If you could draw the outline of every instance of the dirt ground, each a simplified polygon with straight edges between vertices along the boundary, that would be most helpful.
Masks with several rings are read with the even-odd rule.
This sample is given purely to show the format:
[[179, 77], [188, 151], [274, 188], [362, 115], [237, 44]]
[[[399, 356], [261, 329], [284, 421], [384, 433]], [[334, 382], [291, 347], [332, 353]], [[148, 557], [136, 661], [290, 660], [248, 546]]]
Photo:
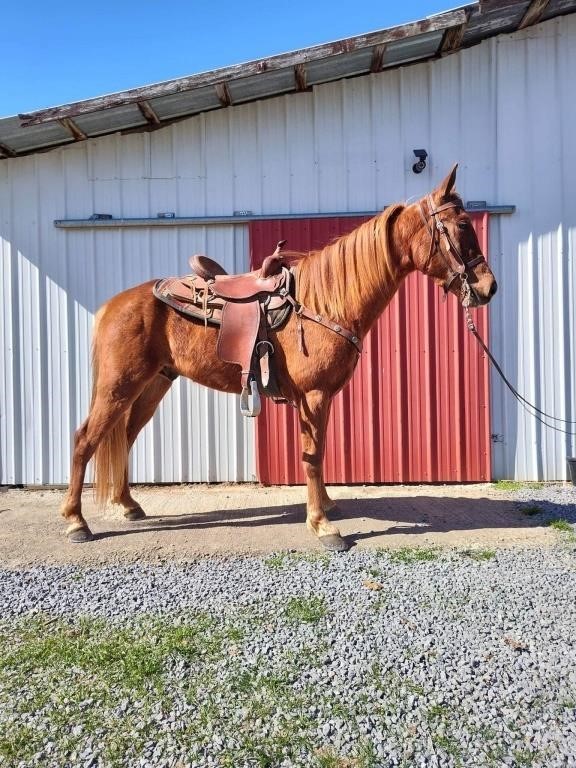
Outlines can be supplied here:
[[[163, 562], [170, 560], [191, 560], [202, 556], [246, 553], [259, 554], [282, 550], [305, 551], [322, 551], [322, 546], [305, 528], [305, 487], [263, 487], [253, 484], [218, 485], [139, 486], [132, 493], [148, 515], [145, 520], [130, 523], [123, 519], [120, 508], [112, 505], [102, 512], [95, 507], [90, 488], [84, 494], [84, 514], [96, 537], [93, 542], [77, 545], [69, 544], [64, 535], [64, 522], [58, 513], [64, 490], [0, 488], [0, 566], [7, 567], [67, 563], [90, 565], [136, 561]], [[337, 524], [349, 543], [356, 547], [440, 546], [462, 548], [550, 545], [556, 541], [555, 531], [538, 525], [501, 491], [489, 484], [460, 486], [338, 486], [328, 489], [339, 508]]]

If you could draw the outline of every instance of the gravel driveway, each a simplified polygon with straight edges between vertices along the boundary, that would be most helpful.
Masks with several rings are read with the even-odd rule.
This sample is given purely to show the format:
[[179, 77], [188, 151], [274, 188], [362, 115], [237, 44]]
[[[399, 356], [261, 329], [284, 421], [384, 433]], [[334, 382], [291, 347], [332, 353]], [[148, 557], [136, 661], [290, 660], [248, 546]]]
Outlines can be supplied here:
[[546, 547], [450, 546], [356, 548], [345, 554], [330, 556], [319, 551], [203, 557], [184, 562], [170, 560], [82, 566], [75, 564], [5, 567], [0, 574], [0, 766], [172, 766], [375, 768], [394, 766], [576, 766], [576, 535], [575, 489], [555, 487], [510, 489], [505, 496], [537, 527], [547, 531]]

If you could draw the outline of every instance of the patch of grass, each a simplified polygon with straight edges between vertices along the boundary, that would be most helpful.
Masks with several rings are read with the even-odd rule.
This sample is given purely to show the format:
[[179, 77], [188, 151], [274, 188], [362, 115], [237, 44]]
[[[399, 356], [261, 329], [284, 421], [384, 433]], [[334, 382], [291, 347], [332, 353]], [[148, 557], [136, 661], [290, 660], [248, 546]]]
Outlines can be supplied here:
[[529, 516], [534, 516], [542, 512], [541, 507], [537, 505], [529, 505], [527, 506], [522, 506], [521, 509], [522, 514]]
[[275, 569], [279, 569], [285, 567], [288, 556], [288, 553], [283, 553], [281, 552], [273, 554], [264, 560], [264, 564], [270, 568]]
[[438, 734], [433, 736], [433, 741], [435, 746], [454, 758], [455, 764], [457, 766], [462, 766], [462, 751], [457, 741], [453, 738], [444, 734]]
[[519, 767], [529, 767], [534, 765], [535, 761], [539, 756], [539, 753], [527, 750], [514, 750], [513, 756], [515, 761], [515, 765]]
[[0, 764], [4, 764], [11, 765], [16, 765], [23, 755], [27, 756], [32, 754], [29, 749], [29, 745], [35, 742], [35, 737], [34, 730], [28, 726], [19, 724], [0, 733]]
[[287, 603], [283, 614], [291, 621], [310, 623], [317, 623], [327, 614], [327, 609], [323, 598], [316, 596], [300, 597], [291, 598]]
[[374, 745], [369, 740], [363, 740], [358, 745], [353, 756], [349, 757], [342, 756], [334, 750], [330, 748], [323, 748], [318, 750], [315, 754], [315, 765], [318, 768], [379, 768], [382, 764], [378, 756]]
[[517, 491], [526, 488], [536, 490], [542, 488], [542, 483], [530, 481], [499, 480], [492, 484], [497, 490], [506, 491]]
[[497, 490], [508, 491], [515, 491], [519, 490], [523, 487], [523, 483], [517, 481], [509, 480], [497, 480], [493, 485]]
[[428, 707], [427, 713], [427, 718], [430, 720], [438, 720], [443, 721], [447, 719], [451, 711], [445, 706], [441, 704], [433, 704]]
[[[60, 619], [47, 621], [45, 617], [21, 620], [9, 626], [3, 623], [0, 634], [0, 712], [10, 712], [2, 720], [0, 731], [0, 763], [14, 764], [29, 761], [52, 741], [54, 753], [44, 752], [41, 761], [49, 765], [81, 764], [79, 753], [91, 739], [100, 745], [97, 750], [107, 766], [121, 765], [125, 760], [139, 755], [149, 737], [152, 712], [166, 697], [170, 666], [176, 662], [199, 666], [221, 659], [233, 642], [238, 642], [244, 635], [239, 627], [223, 625], [207, 615], [195, 615], [177, 623], [167, 619], [146, 617], [127, 626], [111, 624], [99, 619], [82, 619], [72, 624]], [[33, 727], [38, 718], [43, 728]]]
[[387, 553], [390, 560], [395, 563], [413, 564], [414, 563], [431, 561], [436, 560], [439, 556], [438, 550], [431, 548], [415, 548], [405, 547], [397, 550], [389, 550]]
[[548, 522], [548, 526], [553, 528], [561, 532], [570, 533], [574, 533], [574, 528], [572, 524], [567, 520], [559, 518], [560, 519], [555, 519]]
[[377, 592], [378, 596], [373, 600], [371, 601], [370, 605], [370, 609], [374, 612], [379, 612], [383, 610], [387, 607], [389, 601], [387, 596], [381, 592]]
[[410, 678], [405, 678], [404, 682], [406, 689], [410, 692], [419, 695], [424, 695], [425, 691], [424, 687], [420, 684], [416, 683]]
[[356, 768], [356, 762], [349, 758], [341, 756], [332, 749], [322, 748], [316, 751], [314, 758], [317, 768]]
[[476, 561], [488, 561], [494, 559], [497, 553], [493, 550], [487, 549], [480, 550], [463, 550], [462, 555], [470, 558]]
[[382, 765], [382, 763], [372, 742], [368, 740], [363, 740], [358, 746], [355, 758], [357, 768], [377, 768]]
[[325, 552], [279, 552], [270, 556], [263, 561], [265, 565], [273, 569], [279, 569], [287, 567], [293, 563], [301, 562], [316, 563], [326, 567], [330, 562], [330, 555]]
[[[147, 619], [129, 628], [112, 626], [99, 619], [82, 619], [72, 627], [63, 622], [47, 626], [41, 619], [22, 624], [12, 647], [7, 648], [0, 659], [0, 672], [15, 667], [23, 674], [32, 674], [39, 668], [50, 670], [80, 670], [89, 676], [100, 675], [108, 684], [122, 687], [131, 691], [146, 689], [158, 682], [163, 672], [166, 661], [170, 656], [178, 656], [189, 661], [221, 653], [227, 636], [217, 629], [216, 620], [206, 615], [197, 615], [187, 623], [176, 624], [160, 619]], [[237, 641], [240, 637], [237, 629], [228, 639]]]

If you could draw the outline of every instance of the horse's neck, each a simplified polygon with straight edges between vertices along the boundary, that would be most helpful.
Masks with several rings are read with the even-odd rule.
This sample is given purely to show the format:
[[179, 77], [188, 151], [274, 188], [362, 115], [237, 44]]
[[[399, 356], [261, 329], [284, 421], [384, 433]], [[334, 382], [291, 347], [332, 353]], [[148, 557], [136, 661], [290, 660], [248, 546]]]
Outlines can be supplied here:
[[314, 312], [323, 315], [362, 336], [367, 333], [394, 295], [407, 274], [412, 270], [410, 239], [415, 230], [413, 224], [414, 216], [402, 206], [395, 206], [386, 213], [366, 223], [356, 230], [331, 244], [322, 251], [306, 257], [300, 266], [296, 265], [297, 299]]
[[410, 242], [415, 230], [413, 212], [403, 207], [397, 215], [386, 222], [389, 230], [386, 234], [388, 251], [388, 258], [392, 271], [377, 284], [369, 284], [361, 281], [361, 290], [363, 297], [362, 308], [355, 322], [362, 337], [368, 332], [391, 301], [406, 277], [414, 268], [411, 258]]

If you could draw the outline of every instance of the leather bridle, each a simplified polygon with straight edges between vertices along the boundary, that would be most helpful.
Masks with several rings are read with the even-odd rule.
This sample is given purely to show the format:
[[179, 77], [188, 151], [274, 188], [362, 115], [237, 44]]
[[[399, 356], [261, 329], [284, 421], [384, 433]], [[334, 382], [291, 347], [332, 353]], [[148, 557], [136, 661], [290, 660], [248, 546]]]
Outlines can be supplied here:
[[[442, 286], [446, 296], [456, 277], [461, 279], [462, 304], [468, 307], [472, 290], [469, 281], [470, 270], [486, 259], [482, 254], [466, 262], [460, 251], [450, 236], [449, 232], [440, 216], [443, 211], [462, 206], [455, 202], [450, 202], [436, 207], [430, 194], [426, 198], [429, 211], [427, 216], [421, 200], [419, 204], [419, 212], [430, 235], [430, 250], [423, 271], [426, 273], [435, 251], [441, 257], [448, 269], [448, 275]], [[444, 243], [446, 256], [442, 249], [442, 239]], [[433, 225], [430, 224], [429, 219], [433, 219]]]

